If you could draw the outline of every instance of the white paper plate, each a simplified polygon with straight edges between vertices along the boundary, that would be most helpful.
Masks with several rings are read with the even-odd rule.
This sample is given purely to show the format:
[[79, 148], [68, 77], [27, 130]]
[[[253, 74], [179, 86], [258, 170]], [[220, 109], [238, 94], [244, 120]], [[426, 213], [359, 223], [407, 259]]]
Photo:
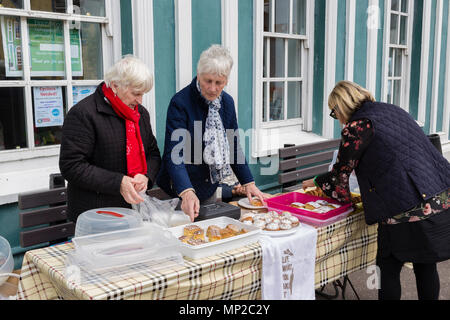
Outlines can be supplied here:
[[291, 235], [295, 233], [300, 229], [301, 225], [298, 226], [288, 230], [278, 231], [272, 231], [262, 230], [262, 234], [265, 235], [267, 235], [273, 237], [282, 237]]
[[238, 201], [238, 203], [239, 205], [247, 209], [255, 210], [260, 209], [264, 209], [268, 207], [266, 206], [254, 206], [250, 204], [248, 198], [243, 198]]

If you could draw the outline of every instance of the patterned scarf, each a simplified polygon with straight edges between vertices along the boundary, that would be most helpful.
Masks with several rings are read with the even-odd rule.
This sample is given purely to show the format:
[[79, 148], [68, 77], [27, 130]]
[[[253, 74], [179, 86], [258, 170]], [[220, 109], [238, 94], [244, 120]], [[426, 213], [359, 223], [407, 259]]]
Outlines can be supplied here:
[[137, 107], [133, 110], [122, 102], [120, 98], [115, 95], [112, 89], [103, 84], [102, 89], [105, 96], [109, 101], [116, 114], [125, 120], [126, 130], [126, 147], [127, 169], [127, 176], [133, 177], [138, 174], [147, 174], [147, 165], [144, 148], [141, 137], [139, 124], [140, 114]]
[[[201, 95], [202, 97], [209, 106], [208, 116], [207, 117], [205, 127], [205, 132], [203, 138], [205, 145], [203, 155], [205, 163], [209, 165], [211, 182], [213, 184], [220, 182], [226, 177], [232, 175], [232, 170], [230, 164], [230, 149], [227, 136], [221, 119], [219, 113], [221, 106], [222, 95], [220, 96], [213, 101], [209, 101]], [[197, 82], [197, 88], [200, 93], [201, 94], [201, 90], [198, 80]]]

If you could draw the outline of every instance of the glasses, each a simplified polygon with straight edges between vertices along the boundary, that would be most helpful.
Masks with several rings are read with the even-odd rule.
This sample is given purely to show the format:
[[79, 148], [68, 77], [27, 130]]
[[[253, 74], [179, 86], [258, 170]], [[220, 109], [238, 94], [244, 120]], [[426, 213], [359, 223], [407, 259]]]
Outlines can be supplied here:
[[330, 118], [331, 117], [337, 120], [338, 119], [336, 113], [335, 108], [338, 106], [336, 106], [331, 110], [330, 114]]

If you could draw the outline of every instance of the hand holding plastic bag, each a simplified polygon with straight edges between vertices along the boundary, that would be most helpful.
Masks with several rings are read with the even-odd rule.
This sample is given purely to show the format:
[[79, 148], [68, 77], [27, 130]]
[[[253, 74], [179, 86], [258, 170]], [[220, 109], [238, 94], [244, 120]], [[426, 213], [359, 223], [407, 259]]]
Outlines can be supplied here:
[[151, 197], [144, 193], [140, 193], [144, 201], [137, 205], [133, 205], [133, 209], [139, 212], [144, 222], [154, 223], [167, 228], [189, 223], [191, 222], [189, 217], [182, 211], [175, 210], [178, 204], [179, 200], [178, 198], [171, 199], [167, 200], [160, 200], [156, 198]]

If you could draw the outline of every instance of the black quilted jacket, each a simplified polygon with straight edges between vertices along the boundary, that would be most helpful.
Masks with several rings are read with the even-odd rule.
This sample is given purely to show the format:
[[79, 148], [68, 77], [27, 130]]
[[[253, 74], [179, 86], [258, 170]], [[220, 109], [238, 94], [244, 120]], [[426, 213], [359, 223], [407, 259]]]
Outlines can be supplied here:
[[[110, 105], [105, 101], [100, 84], [95, 93], [81, 101], [68, 112], [63, 126], [62, 139], [59, 163], [61, 173], [68, 182], [68, 211], [70, 220], [76, 221], [78, 215], [87, 210], [104, 207], [120, 207], [131, 208], [129, 204], [125, 202], [120, 193], [120, 186], [123, 176], [127, 174], [125, 121], [117, 115]], [[155, 138], [152, 132], [149, 113], [143, 106], [139, 106], [138, 110], [141, 115], [139, 124], [147, 160], [148, 170], [147, 175], [149, 179], [148, 188], [150, 189], [155, 181], [161, 162], [160, 152]]]
[[365, 211], [366, 223], [372, 224], [401, 213], [413, 207], [443, 191], [447, 190], [450, 186], [450, 164], [437, 150], [411, 116], [401, 108], [393, 105], [375, 102], [366, 102], [359, 110], [355, 112], [350, 121], [361, 119], [371, 119], [374, 131], [374, 135], [369, 145], [365, 150], [356, 169], [357, 176]]

